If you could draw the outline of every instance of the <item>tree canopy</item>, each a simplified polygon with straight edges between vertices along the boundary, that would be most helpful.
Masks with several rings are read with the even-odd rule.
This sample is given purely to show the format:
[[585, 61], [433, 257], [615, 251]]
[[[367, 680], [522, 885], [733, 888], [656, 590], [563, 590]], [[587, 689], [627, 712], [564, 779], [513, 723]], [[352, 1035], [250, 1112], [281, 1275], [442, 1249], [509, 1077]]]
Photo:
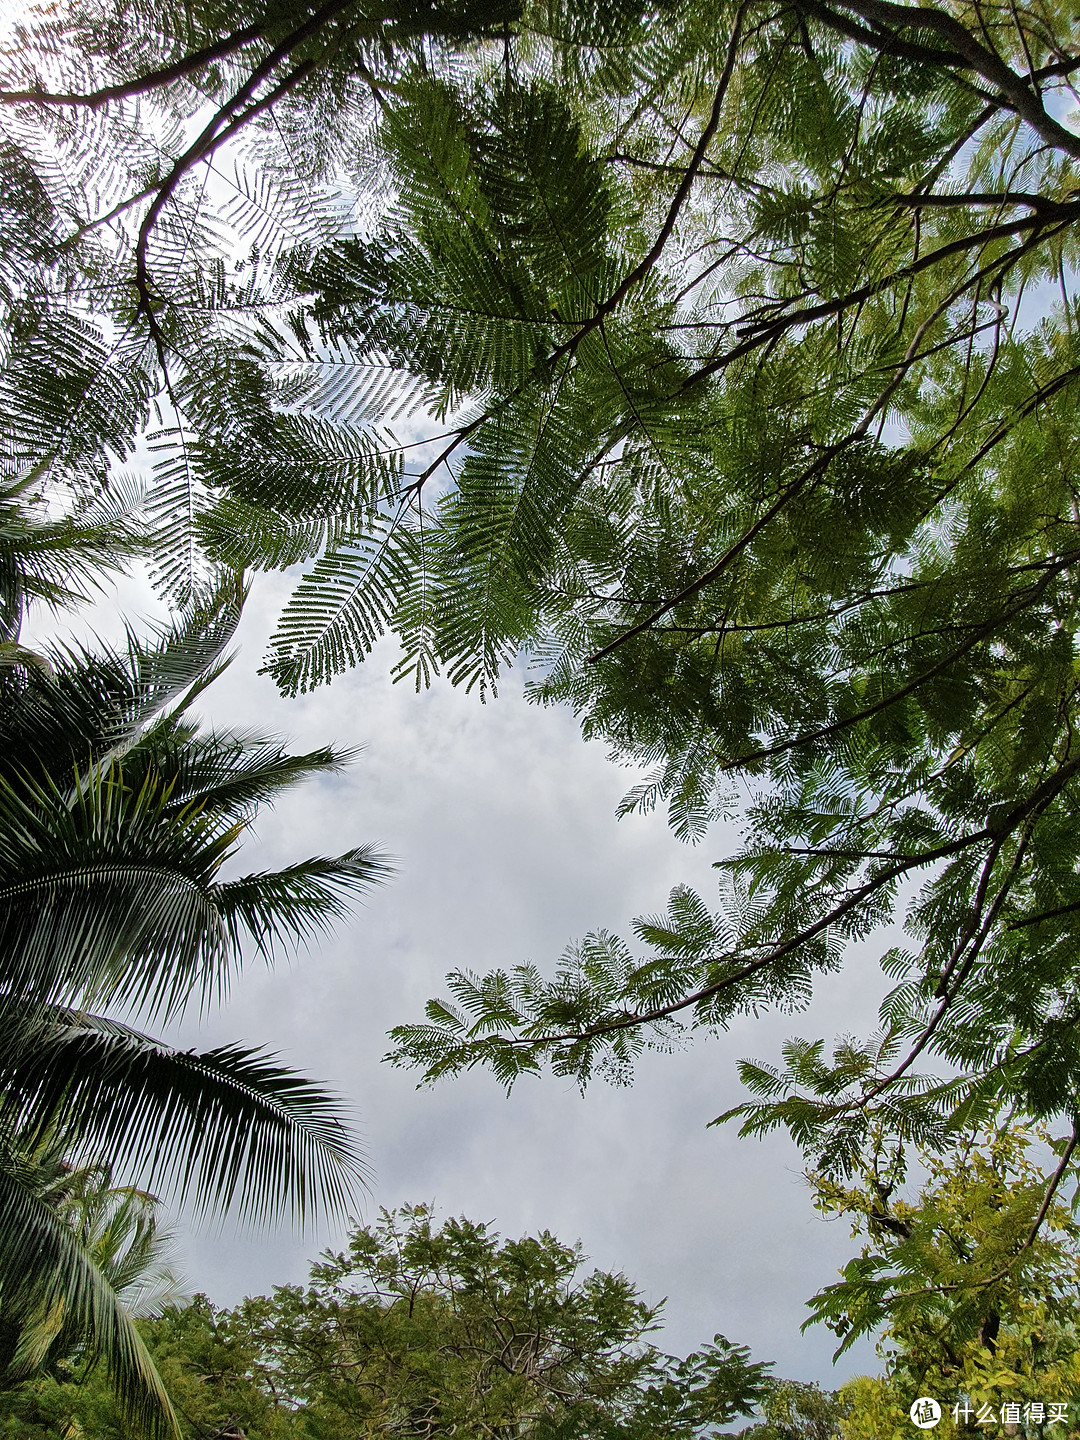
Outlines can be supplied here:
[[[943, 1404], [942, 1436], [995, 1432], [1005, 1404], [1021, 1407], [1016, 1432], [1031, 1437], [1066, 1433], [1080, 1403], [1080, 1336], [1076, 1322], [1080, 1279], [1076, 1202], [1046, 1191], [1036, 1152], [1048, 1138], [1015, 1123], [985, 1135], [960, 1135], [946, 1157], [925, 1151], [914, 1157], [921, 1184], [887, 1145], [867, 1156], [865, 1169], [846, 1186], [821, 1173], [814, 1178], [817, 1202], [826, 1211], [851, 1218], [864, 1237], [863, 1251], [815, 1301], [839, 1335], [850, 1338], [886, 1326], [878, 1347], [884, 1373], [851, 1379], [835, 1393], [781, 1378], [721, 1336], [684, 1359], [666, 1355], [650, 1341], [661, 1307], [646, 1305], [625, 1275], [585, 1270], [584, 1255], [547, 1232], [506, 1241], [485, 1225], [459, 1218], [436, 1225], [429, 1206], [409, 1206], [352, 1229], [341, 1252], [323, 1252], [305, 1285], [285, 1285], [226, 1309], [200, 1295], [139, 1325], [176, 1408], [184, 1436], [197, 1440], [344, 1440], [349, 1437], [469, 1435], [497, 1440], [675, 1440], [723, 1435], [739, 1417], [752, 1420], [738, 1440], [892, 1440], [909, 1433], [911, 1397], [930, 1394]], [[129, 1440], [132, 1431], [101, 1376], [83, 1360], [0, 1392], [0, 1432], [24, 1440], [57, 1440], [80, 1432], [97, 1440]]]
[[[747, 1065], [749, 1131], [784, 1124], [843, 1179], [877, 1129], [930, 1147], [1007, 1103], [1034, 1117], [1073, 1116], [1080, 1102], [1080, 827], [1076, 825], [1077, 309], [1074, 297], [1080, 140], [1069, 112], [1080, 54], [1074, 14], [1058, 4], [804, 0], [421, 3], [185, 6], [100, 0], [30, 13], [10, 33], [0, 96], [5, 181], [0, 277], [7, 341], [0, 384], [12, 475], [54, 494], [114, 493], [119, 465], [145, 459], [158, 579], [182, 603], [218, 568], [300, 569], [265, 663], [286, 694], [312, 687], [360, 660], [383, 632], [400, 637], [399, 677], [493, 689], [507, 663], [532, 663], [535, 700], [573, 704], [586, 732], [647, 773], [625, 808], [667, 804], [677, 833], [697, 839], [722, 815], [743, 824], [741, 847], [721, 859], [721, 911], [684, 888], [637, 926], [638, 951], [602, 931], [569, 950], [552, 978], [528, 964], [452, 978], [452, 998], [396, 1033], [396, 1058], [432, 1078], [487, 1063], [505, 1083], [547, 1064], [584, 1084], [599, 1066], [624, 1079], [639, 1049], [771, 1004], [797, 1008], [856, 941], [885, 952], [881, 1034], [866, 1044], [793, 1043], [783, 1069]], [[904, 916], [908, 940], [888, 947], [877, 932]]]
[[[548, 1232], [506, 1241], [482, 1224], [459, 1219], [436, 1226], [426, 1206], [385, 1213], [373, 1226], [354, 1226], [343, 1253], [327, 1253], [312, 1267], [308, 1286], [283, 1286], [231, 1309], [218, 1309], [203, 1296], [142, 1327], [188, 1435], [273, 1440], [292, 1434], [323, 1440], [360, 1436], [431, 1437], [462, 1434], [496, 1440], [685, 1440], [720, 1434], [718, 1427], [752, 1413], [773, 1384], [765, 1366], [722, 1337], [683, 1360], [664, 1355], [647, 1338], [660, 1308], [647, 1306], [625, 1275], [584, 1271], [581, 1248], [562, 1244]], [[8, 1396], [7, 1411], [48, 1435], [77, 1419], [101, 1440], [118, 1432], [92, 1385], [82, 1393], [51, 1383]]]
[[[854, 1183], [840, 1184], [824, 1173], [815, 1177], [816, 1202], [824, 1212], [850, 1216], [864, 1241], [862, 1252], [810, 1304], [847, 1345], [858, 1336], [883, 1330], [877, 1349], [886, 1363], [883, 1376], [853, 1379], [842, 1390], [844, 1440], [873, 1440], [905, 1430], [913, 1397], [926, 1394], [939, 1399], [944, 1412], [939, 1433], [948, 1439], [1002, 1421], [1004, 1433], [1062, 1434], [1075, 1422], [1080, 1391], [1080, 1335], [1076, 1326], [1080, 1281], [1076, 1193], [1067, 1198], [1058, 1188], [1071, 1154], [1070, 1137], [1051, 1137], [1014, 1122], [985, 1135], [959, 1134], [944, 1154], [923, 1151], [915, 1157], [924, 1182], [913, 1194], [904, 1156], [886, 1142], [873, 1147]], [[1042, 1150], [1049, 1144], [1052, 1170], [1048, 1185]], [[1017, 1406], [1012, 1432], [1004, 1406]]]

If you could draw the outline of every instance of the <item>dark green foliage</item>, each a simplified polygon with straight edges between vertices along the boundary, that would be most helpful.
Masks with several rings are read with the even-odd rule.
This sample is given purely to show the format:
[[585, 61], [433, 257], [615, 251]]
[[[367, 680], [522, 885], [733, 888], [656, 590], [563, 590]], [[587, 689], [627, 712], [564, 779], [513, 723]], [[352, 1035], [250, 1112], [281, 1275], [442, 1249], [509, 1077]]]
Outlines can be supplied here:
[[[318, 1440], [361, 1435], [419, 1437], [462, 1434], [517, 1440], [670, 1440], [711, 1437], [739, 1416], [747, 1416], [770, 1389], [769, 1366], [750, 1361], [748, 1351], [722, 1339], [681, 1361], [664, 1355], [646, 1340], [658, 1312], [644, 1304], [624, 1275], [582, 1271], [584, 1255], [545, 1232], [510, 1242], [463, 1218], [435, 1227], [426, 1207], [408, 1207], [351, 1233], [347, 1252], [323, 1255], [306, 1287], [281, 1287], [230, 1310], [218, 1310], [204, 1296], [142, 1327], [147, 1344], [177, 1406], [184, 1433], [200, 1437], [234, 1428], [251, 1440], [298, 1434]], [[64, 1412], [81, 1416], [92, 1409], [92, 1385], [88, 1395], [41, 1385], [8, 1402], [48, 1430]], [[112, 1434], [106, 1423], [94, 1436]]]
[[453, 978], [455, 1002], [396, 1032], [396, 1057], [432, 1078], [484, 1061], [506, 1081], [548, 1063], [583, 1083], [598, 1066], [626, 1079], [636, 1050], [771, 1004], [796, 1009], [855, 942], [884, 951], [883, 927], [906, 919], [909, 941], [886, 951], [882, 1036], [868, 1043], [793, 1042], [783, 1071], [749, 1065], [748, 1130], [783, 1124], [843, 1174], [878, 1128], [929, 1145], [1005, 1106], [1044, 1118], [1080, 1109], [1077, 785], [1077, 246], [1080, 140], [1064, 119], [1076, 70], [1076, 18], [1066, 6], [901, 5], [885, 0], [632, 4], [393, 7], [337, 1], [264, 11], [104, 4], [25, 23], [0, 98], [14, 210], [38, 223], [3, 275], [11, 297], [0, 399], [11, 433], [12, 475], [85, 505], [147, 436], [156, 565], [169, 595], [194, 596], [213, 566], [303, 567], [265, 663], [287, 694], [327, 681], [393, 631], [404, 644], [398, 675], [492, 689], [511, 660], [532, 662], [535, 700], [572, 704], [586, 732], [645, 773], [626, 807], [668, 806], [677, 834], [698, 839], [719, 815], [741, 815], [742, 846], [722, 861], [721, 913], [679, 889], [666, 918], [639, 922], [640, 955], [602, 932], [571, 951], [553, 981], [527, 967]]
[[[6, 1096], [25, 1123], [43, 1124], [61, 1114], [79, 1130], [88, 1124], [114, 1157], [124, 1151], [161, 1172], [164, 1164], [188, 1184], [198, 1153], [214, 1156], [201, 1198], [261, 1208], [281, 1181], [285, 1188], [274, 1203], [304, 1204], [308, 1183], [300, 1156], [273, 1158], [276, 1129], [284, 1143], [293, 1123], [311, 1106], [312, 1160], [325, 1144], [347, 1165], [338, 1123], [315, 1088], [239, 1049], [180, 1055], [91, 1010], [109, 1005], [168, 1018], [196, 995], [206, 1004], [224, 992], [244, 933], [269, 955], [276, 944], [310, 939], [344, 911], [346, 899], [384, 875], [386, 864], [371, 848], [222, 882], [215, 878], [259, 806], [305, 775], [339, 768], [344, 757], [328, 751], [290, 757], [273, 741], [235, 734], [201, 734], [184, 713], [231, 625], [225, 618], [218, 638], [205, 618], [150, 650], [131, 639], [129, 656], [52, 652], [49, 676], [26, 668], [5, 671], [0, 806], [4, 812], [0, 914], [5, 1032], [2, 1061]], [[252, 1146], [252, 1122], [267, 1125], [265, 1140]]]

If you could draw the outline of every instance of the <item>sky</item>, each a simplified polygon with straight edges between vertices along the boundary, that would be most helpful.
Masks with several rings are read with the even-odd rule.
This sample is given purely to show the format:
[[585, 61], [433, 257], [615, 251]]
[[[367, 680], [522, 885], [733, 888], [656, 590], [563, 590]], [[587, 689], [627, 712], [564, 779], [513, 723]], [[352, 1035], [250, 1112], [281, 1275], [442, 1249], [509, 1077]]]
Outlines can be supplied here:
[[[167, 1036], [182, 1049], [242, 1041], [265, 1045], [348, 1101], [370, 1165], [370, 1187], [358, 1200], [359, 1219], [408, 1202], [431, 1202], [441, 1215], [466, 1215], [511, 1237], [548, 1228], [564, 1241], [580, 1240], [593, 1266], [627, 1273], [651, 1304], [666, 1299], [660, 1345], [681, 1355], [722, 1334], [791, 1377], [832, 1385], [880, 1365], [865, 1341], [831, 1365], [835, 1337], [821, 1326], [800, 1334], [808, 1300], [859, 1248], [845, 1223], [815, 1214], [797, 1150], [781, 1133], [760, 1141], [739, 1139], [735, 1125], [707, 1129], [710, 1119], [745, 1098], [735, 1068], [742, 1056], [776, 1061], [786, 1036], [826, 1037], [872, 1030], [883, 984], [872, 954], [855, 955], [840, 974], [822, 978], [808, 1012], [740, 1019], [723, 1038], [700, 1039], [679, 1054], [644, 1056], [632, 1087], [613, 1090], [600, 1079], [585, 1093], [550, 1075], [522, 1080], [510, 1096], [483, 1071], [418, 1089], [415, 1076], [382, 1063], [390, 1026], [422, 1018], [424, 1001], [443, 992], [446, 972], [531, 961], [550, 971], [567, 943], [600, 926], [627, 935], [633, 915], [663, 910], [671, 886], [689, 881], [711, 900], [717, 887], [712, 862], [733, 848], [735, 833], [717, 827], [697, 848], [678, 843], [661, 814], [614, 819], [618, 800], [641, 776], [608, 761], [602, 744], [583, 742], [571, 712], [528, 705], [515, 673], [487, 705], [442, 683], [421, 694], [390, 682], [394, 646], [382, 644], [364, 665], [310, 695], [284, 701], [257, 668], [293, 578], [258, 576], [247, 606], [232, 667], [203, 698], [207, 721], [283, 734], [296, 749], [364, 746], [346, 775], [310, 782], [264, 813], [242, 849], [242, 869], [258, 871], [373, 840], [395, 856], [398, 872], [321, 945], [269, 970], [258, 959], [247, 966], [225, 1004], [206, 1016], [191, 1015]], [[318, 1251], [344, 1242], [344, 1221], [318, 1223], [306, 1233], [194, 1225], [177, 1216], [177, 1261], [188, 1287], [225, 1306], [278, 1284], [302, 1282]], [[132, 578], [75, 624], [117, 636], [121, 617], [163, 619], [148, 584]], [[19, 0], [0, 0], [0, 26], [25, 8]], [[1026, 301], [1033, 321], [1046, 303], [1040, 293]]]
[[[721, 1333], [789, 1376], [832, 1385], [878, 1366], [870, 1344], [857, 1345], [833, 1368], [834, 1337], [821, 1326], [801, 1335], [806, 1302], [858, 1250], [844, 1221], [826, 1222], [813, 1209], [797, 1150], [782, 1136], [740, 1141], [734, 1126], [706, 1129], [711, 1118], [743, 1099], [735, 1063], [744, 1056], [776, 1060], [787, 1035], [823, 1036], [872, 1029], [882, 985], [875, 966], [863, 961], [825, 980], [809, 1013], [739, 1020], [727, 1035], [670, 1055], [645, 1055], [628, 1090], [597, 1081], [583, 1097], [566, 1079], [526, 1078], [508, 1098], [490, 1074], [476, 1073], [418, 1090], [415, 1075], [383, 1064], [390, 1026], [418, 1019], [448, 972], [530, 961], [552, 969], [566, 944], [599, 927], [629, 936], [633, 916], [663, 910], [672, 885], [689, 881], [711, 900], [717, 889], [712, 864], [735, 838], [715, 831], [697, 848], [678, 843], [661, 814], [615, 819], [616, 803], [641, 776], [609, 762], [601, 744], [583, 742], [572, 713], [525, 703], [521, 676], [512, 673], [489, 704], [440, 684], [422, 694], [390, 682], [393, 644], [381, 645], [363, 666], [310, 695], [284, 701], [257, 667], [294, 577], [259, 576], [245, 611], [233, 666], [203, 698], [208, 721], [286, 735], [295, 748], [365, 747], [345, 776], [317, 780], [283, 798], [246, 837], [239, 868], [257, 871], [374, 840], [395, 856], [398, 873], [324, 943], [268, 971], [258, 959], [247, 966], [224, 1005], [207, 1016], [192, 1015], [166, 1035], [182, 1049], [239, 1041], [263, 1045], [348, 1100], [372, 1175], [357, 1207], [360, 1219], [407, 1202], [432, 1202], [441, 1215], [466, 1215], [511, 1237], [548, 1228], [563, 1241], [580, 1240], [592, 1266], [628, 1274], [651, 1304], [666, 1299], [658, 1344], [682, 1356]], [[344, 1240], [345, 1222], [317, 1224], [306, 1233], [195, 1226], [178, 1216], [177, 1260], [188, 1287], [223, 1305], [306, 1278], [309, 1261]], [[78, 617], [38, 618], [23, 631], [25, 644], [58, 631], [120, 638], [123, 621], [166, 619], [146, 580], [133, 577]], [[0, 26], [24, 11], [22, 0], [0, 0]]]
[[[614, 819], [616, 802], [640, 776], [609, 761], [601, 745], [582, 741], [572, 712], [528, 705], [515, 673], [488, 704], [441, 684], [422, 694], [389, 681], [394, 648], [380, 645], [363, 666], [307, 696], [284, 701], [257, 668], [290, 582], [286, 576], [259, 576], [241, 624], [233, 666], [204, 696], [203, 713], [216, 726], [241, 726], [286, 736], [293, 747], [364, 746], [345, 775], [309, 782], [263, 813], [243, 848], [238, 868], [253, 871], [376, 841], [396, 858], [397, 872], [326, 942], [268, 970], [260, 959], [249, 963], [219, 1010], [186, 1018], [168, 1037], [184, 1048], [241, 1040], [265, 1045], [348, 1100], [371, 1167], [370, 1187], [357, 1208], [362, 1219], [407, 1202], [432, 1202], [442, 1215], [465, 1215], [511, 1237], [548, 1228], [563, 1241], [581, 1240], [591, 1265], [629, 1275], [652, 1304], [666, 1297], [661, 1347], [681, 1356], [720, 1333], [777, 1365], [777, 1373], [829, 1385], [879, 1367], [867, 1342], [831, 1365], [835, 1339], [823, 1326], [799, 1335], [807, 1300], [859, 1249], [844, 1221], [827, 1221], [814, 1212], [796, 1148], [783, 1136], [744, 1141], [733, 1126], [706, 1129], [712, 1117], [744, 1098], [735, 1065], [744, 1056], [775, 1061], [787, 1035], [824, 1036], [871, 1030], [882, 986], [875, 963], [864, 957], [824, 980], [809, 1012], [742, 1019], [727, 1034], [670, 1055], [647, 1055], [627, 1090], [596, 1081], [583, 1097], [568, 1080], [524, 1078], [508, 1098], [492, 1076], [479, 1072], [418, 1090], [415, 1075], [381, 1063], [390, 1026], [419, 1018], [449, 970], [532, 961], [548, 971], [567, 943], [598, 927], [628, 936], [631, 917], [664, 909], [669, 888], [683, 881], [716, 898], [715, 860], [731, 846], [734, 834], [717, 830], [696, 848], [675, 841], [662, 814]], [[343, 1241], [345, 1223], [320, 1223], [308, 1232], [238, 1230], [231, 1222], [195, 1229], [180, 1218], [177, 1258], [189, 1285], [221, 1305], [305, 1279], [310, 1259]], [[74, 627], [115, 635], [121, 615], [148, 620], [161, 615], [146, 584], [128, 581]]]

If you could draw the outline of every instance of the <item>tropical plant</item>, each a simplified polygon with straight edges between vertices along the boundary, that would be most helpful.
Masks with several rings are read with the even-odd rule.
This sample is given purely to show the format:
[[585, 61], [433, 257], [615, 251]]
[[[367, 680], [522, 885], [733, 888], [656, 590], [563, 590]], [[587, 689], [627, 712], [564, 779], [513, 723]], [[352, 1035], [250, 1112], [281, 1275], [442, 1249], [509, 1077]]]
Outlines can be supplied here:
[[569, 952], [552, 980], [529, 966], [453, 977], [453, 999], [396, 1034], [396, 1057], [431, 1078], [488, 1063], [506, 1083], [547, 1063], [584, 1083], [598, 1066], [625, 1079], [640, 1047], [768, 1005], [799, 1006], [855, 940], [873, 944], [906, 907], [910, 944], [885, 951], [884, 1039], [869, 1046], [793, 1047], [785, 1071], [749, 1067], [760, 1101], [750, 1128], [784, 1124], [843, 1179], [877, 1129], [926, 1145], [1005, 1102], [1047, 1118], [1080, 1106], [1076, 661], [1078, 528], [1076, 247], [1080, 141], [1067, 113], [1080, 54], [1075, 15], [1062, 5], [874, 0], [672, 0], [658, 7], [530, 3], [175, 7], [118, 0], [31, 13], [12, 30], [0, 107], [8, 138], [1, 269], [10, 338], [0, 388], [16, 477], [47, 461], [44, 483], [109, 488], [112, 460], [130, 455], [148, 429], [155, 556], [162, 586], [182, 600], [208, 565], [305, 566], [266, 661], [286, 693], [328, 680], [392, 629], [405, 647], [399, 674], [490, 688], [518, 654], [537, 662], [534, 699], [572, 703], [587, 732], [648, 772], [625, 808], [668, 804], [677, 833], [693, 839], [721, 814], [742, 817], [743, 847], [723, 860], [722, 912], [680, 888], [666, 914], [638, 922], [639, 953], [602, 931]]
[[[947, 1437], [1011, 1425], [1004, 1433], [1040, 1435], [1075, 1422], [1080, 1394], [1080, 1228], [1076, 1214], [1079, 1191], [1066, 1197], [1064, 1183], [1077, 1133], [1056, 1139], [1022, 1124], [1001, 1122], [990, 1133], [958, 1135], [945, 1152], [923, 1149], [910, 1156], [884, 1136], [866, 1149], [861, 1172], [846, 1185], [821, 1172], [811, 1176], [817, 1205], [824, 1213], [848, 1217], [865, 1244], [837, 1281], [811, 1300], [812, 1320], [823, 1320], [841, 1339], [841, 1351], [861, 1336], [881, 1334], [877, 1350], [886, 1363], [883, 1375], [852, 1380], [840, 1390], [840, 1434], [847, 1440], [886, 1440], [909, 1429], [909, 1409], [916, 1396], [936, 1397], [943, 1411], [939, 1433]], [[914, 1195], [904, 1184], [921, 1180]], [[1016, 1406], [1012, 1422], [1002, 1409]]]
[[840, 1440], [840, 1426], [848, 1407], [835, 1393], [826, 1391], [816, 1384], [786, 1380], [776, 1380], [771, 1383], [762, 1401], [762, 1421], [739, 1433], [739, 1440]]
[[[493, 1440], [660, 1440], [712, 1436], [739, 1415], [749, 1415], [769, 1387], [768, 1368], [722, 1338], [682, 1361], [663, 1354], [647, 1340], [660, 1308], [646, 1305], [623, 1274], [583, 1273], [580, 1247], [563, 1245], [548, 1232], [509, 1241], [464, 1218], [434, 1225], [428, 1207], [408, 1207], [352, 1231], [345, 1252], [325, 1255], [312, 1267], [309, 1285], [283, 1287], [224, 1311], [201, 1296], [142, 1327], [187, 1433], [196, 1437], [234, 1433], [256, 1440], [299, 1434], [320, 1440], [360, 1436], [430, 1437], [465, 1434]], [[69, 1416], [92, 1409], [93, 1399], [51, 1384], [12, 1398], [27, 1423], [50, 1419], [56, 1433], [62, 1429], [61, 1393], [66, 1395]]]
[[314, 938], [388, 869], [372, 846], [233, 879], [218, 877], [259, 807], [305, 776], [338, 771], [348, 756], [326, 749], [294, 757], [275, 741], [244, 733], [201, 731], [188, 711], [222, 664], [219, 653], [236, 626], [236, 587], [151, 645], [129, 636], [127, 653], [50, 648], [47, 667], [19, 665], [0, 670], [0, 1315], [20, 1336], [6, 1369], [9, 1380], [37, 1369], [60, 1328], [106, 1360], [124, 1401], [148, 1428], [168, 1422], [168, 1405], [143, 1346], [89, 1237], [42, 1192], [37, 1146], [59, 1132], [77, 1163], [102, 1155], [143, 1187], [166, 1185], [201, 1209], [234, 1207], [243, 1216], [303, 1215], [322, 1203], [344, 1209], [362, 1168], [334, 1098], [257, 1049], [232, 1044], [203, 1053], [173, 1049], [119, 1017], [174, 1019], [195, 996], [205, 1006], [225, 993], [245, 936], [269, 960], [278, 946]]
[[[90, 599], [92, 589], [110, 573], [118, 571], [145, 545], [145, 529], [138, 514], [141, 497], [138, 488], [115, 477], [107, 493], [96, 495], [70, 494], [61, 514], [50, 513], [50, 499], [36, 484], [41, 478], [33, 472], [0, 480], [0, 666], [44, 664], [42, 657], [18, 643], [27, 608], [33, 603], [59, 611]], [[54, 492], [51, 498], [54, 511], [59, 497]]]
[[[170, 1262], [171, 1233], [160, 1224], [160, 1204], [155, 1197], [132, 1186], [115, 1186], [111, 1166], [105, 1160], [75, 1166], [66, 1158], [72, 1147], [66, 1137], [54, 1131], [23, 1147], [13, 1136], [23, 1175], [32, 1190], [70, 1230], [115, 1296], [134, 1314], [152, 1315], [181, 1296], [180, 1284]], [[18, 1315], [5, 1306], [0, 1291], [0, 1390], [25, 1373], [67, 1375], [85, 1355], [87, 1337], [74, 1327], [63, 1305], [40, 1303]]]

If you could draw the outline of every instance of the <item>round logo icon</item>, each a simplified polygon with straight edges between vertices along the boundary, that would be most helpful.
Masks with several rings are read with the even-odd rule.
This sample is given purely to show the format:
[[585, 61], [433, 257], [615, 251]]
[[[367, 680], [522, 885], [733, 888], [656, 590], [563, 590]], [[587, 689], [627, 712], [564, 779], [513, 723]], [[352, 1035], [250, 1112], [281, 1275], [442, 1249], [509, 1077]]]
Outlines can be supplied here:
[[921, 1397], [911, 1404], [909, 1414], [913, 1423], [918, 1429], [927, 1430], [936, 1427], [941, 1418], [942, 1412], [940, 1404], [934, 1399], [930, 1397]]

